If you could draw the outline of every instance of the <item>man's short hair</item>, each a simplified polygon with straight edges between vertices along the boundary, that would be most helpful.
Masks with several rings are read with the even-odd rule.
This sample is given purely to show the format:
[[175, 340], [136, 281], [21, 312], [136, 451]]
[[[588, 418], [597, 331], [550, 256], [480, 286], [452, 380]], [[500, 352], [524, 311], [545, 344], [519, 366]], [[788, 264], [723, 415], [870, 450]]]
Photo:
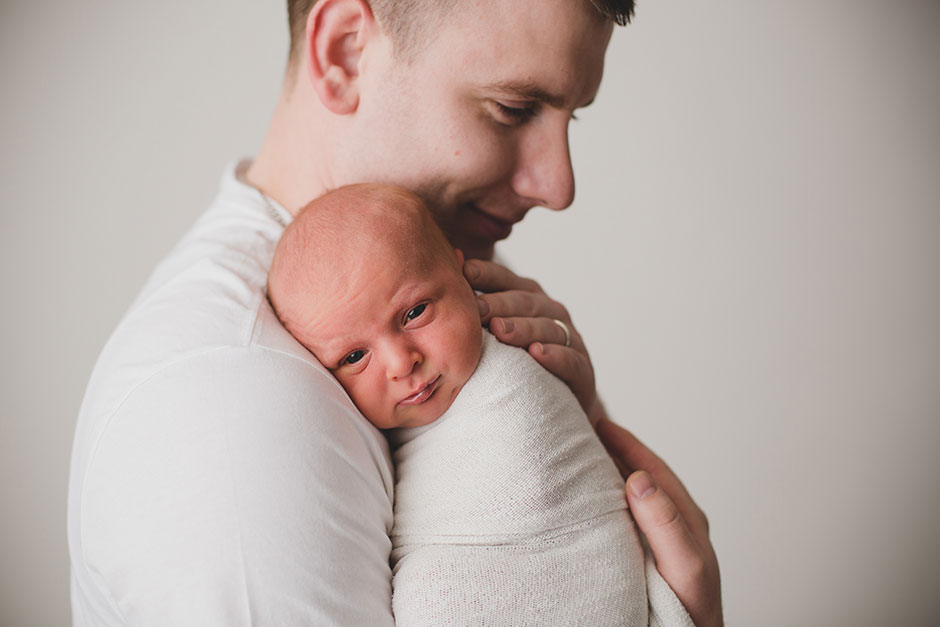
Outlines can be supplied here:
[[[447, 16], [462, 0], [367, 0], [377, 20], [394, 44], [396, 54], [401, 58], [408, 59], [422, 46], [426, 33], [442, 25]], [[292, 62], [303, 46], [307, 17], [317, 0], [287, 0], [288, 16], [290, 32], [290, 58]], [[590, 3], [601, 15], [618, 25], [626, 25], [631, 19], [634, 12], [634, 0], [580, 0]]]

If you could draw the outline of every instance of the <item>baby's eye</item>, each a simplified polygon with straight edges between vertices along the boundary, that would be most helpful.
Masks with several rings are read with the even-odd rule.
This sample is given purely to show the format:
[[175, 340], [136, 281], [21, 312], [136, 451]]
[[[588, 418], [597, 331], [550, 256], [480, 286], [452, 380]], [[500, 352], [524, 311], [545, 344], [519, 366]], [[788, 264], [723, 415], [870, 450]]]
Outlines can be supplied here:
[[342, 363], [343, 365], [347, 364], [351, 365], [356, 363], [362, 359], [365, 354], [365, 350], [357, 350], [352, 352], [343, 359]]
[[421, 304], [408, 311], [406, 315], [406, 321], [410, 321], [415, 319], [422, 315], [425, 310], [427, 306], [426, 304]]

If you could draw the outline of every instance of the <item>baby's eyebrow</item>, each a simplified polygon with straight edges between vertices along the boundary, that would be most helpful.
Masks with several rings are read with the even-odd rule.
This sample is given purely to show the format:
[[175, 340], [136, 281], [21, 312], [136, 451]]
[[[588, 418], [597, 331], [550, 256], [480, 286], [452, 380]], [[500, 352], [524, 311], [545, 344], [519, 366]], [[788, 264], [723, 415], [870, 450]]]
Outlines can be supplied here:
[[301, 343], [312, 353], [322, 365], [329, 369], [333, 369], [337, 366], [340, 359], [346, 355], [349, 351], [339, 354], [339, 350], [328, 346], [324, 346], [308, 340]]
[[323, 362], [328, 368], [334, 368], [340, 366], [343, 359], [354, 349], [350, 349], [348, 350], [325, 351], [321, 352], [326, 356], [327, 361]]

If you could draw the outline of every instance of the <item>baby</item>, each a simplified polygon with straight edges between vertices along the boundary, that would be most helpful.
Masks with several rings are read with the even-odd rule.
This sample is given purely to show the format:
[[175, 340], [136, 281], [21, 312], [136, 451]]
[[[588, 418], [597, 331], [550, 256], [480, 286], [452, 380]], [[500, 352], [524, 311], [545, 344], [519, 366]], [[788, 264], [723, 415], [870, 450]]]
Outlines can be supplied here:
[[693, 625], [679, 601], [646, 558], [626, 507], [622, 479], [570, 390], [521, 349], [503, 345], [481, 327], [474, 293], [462, 275], [463, 255], [450, 246], [421, 199], [406, 191], [382, 185], [356, 185], [338, 189], [310, 203], [287, 228], [277, 248], [269, 277], [268, 295], [283, 324], [336, 377], [365, 417], [390, 436], [396, 469], [392, 562], [394, 612], [397, 625]]

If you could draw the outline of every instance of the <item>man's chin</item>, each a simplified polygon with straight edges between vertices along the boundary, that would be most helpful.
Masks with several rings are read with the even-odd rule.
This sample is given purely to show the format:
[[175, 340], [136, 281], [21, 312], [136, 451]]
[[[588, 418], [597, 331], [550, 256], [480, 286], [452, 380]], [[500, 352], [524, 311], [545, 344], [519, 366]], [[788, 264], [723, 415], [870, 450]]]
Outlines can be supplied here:
[[495, 249], [495, 241], [478, 238], [458, 237], [449, 238], [450, 242], [454, 248], [460, 249], [466, 259], [473, 259], [492, 260]]
[[491, 244], [479, 247], [469, 247], [466, 249], [461, 249], [467, 259], [479, 259], [487, 261], [492, 261], [495, 251], [495, 243], [491, 243]]

